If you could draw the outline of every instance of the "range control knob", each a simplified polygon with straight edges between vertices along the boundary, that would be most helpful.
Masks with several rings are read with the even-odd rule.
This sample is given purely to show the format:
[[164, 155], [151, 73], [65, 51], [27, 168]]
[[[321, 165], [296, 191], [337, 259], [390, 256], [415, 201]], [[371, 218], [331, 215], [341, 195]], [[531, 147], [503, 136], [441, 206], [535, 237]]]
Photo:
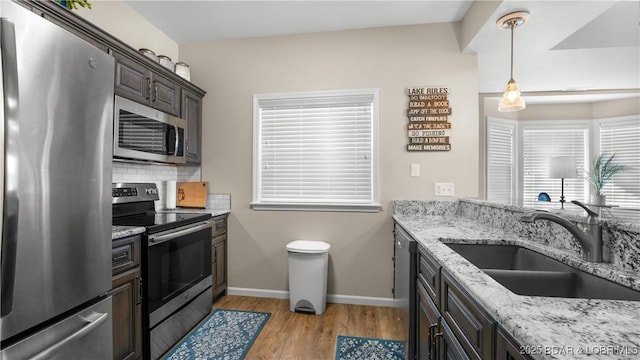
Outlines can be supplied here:
[[146, 189], [145, 190], [146, 194], [149, 195], [157, 195], [158, 191], [157, 188], [148, 188]]

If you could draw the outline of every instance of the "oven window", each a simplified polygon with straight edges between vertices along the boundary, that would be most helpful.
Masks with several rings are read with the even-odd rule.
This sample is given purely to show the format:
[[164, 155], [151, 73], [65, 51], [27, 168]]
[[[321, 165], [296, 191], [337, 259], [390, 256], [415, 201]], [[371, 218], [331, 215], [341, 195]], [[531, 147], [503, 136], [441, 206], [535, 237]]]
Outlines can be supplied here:
[[149, 246], [148, 267], [147, 277], [150, 312], [152, 312], [181, 293], [185, 289], [210, 276], [212, 272], [211, 257], [211, 228], [203, 230], [161, 243]]

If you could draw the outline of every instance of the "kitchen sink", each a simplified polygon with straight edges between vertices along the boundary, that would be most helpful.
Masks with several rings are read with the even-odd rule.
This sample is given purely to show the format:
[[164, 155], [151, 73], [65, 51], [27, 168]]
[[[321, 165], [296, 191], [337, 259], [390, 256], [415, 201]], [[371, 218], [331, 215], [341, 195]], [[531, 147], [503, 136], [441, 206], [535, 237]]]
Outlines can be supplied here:
[[445, 244], [511, 291], [519, 295], [576, 298], [640, 301], [640, 292], [575, 268], [542, 254], [516, 245], [459, 244]]

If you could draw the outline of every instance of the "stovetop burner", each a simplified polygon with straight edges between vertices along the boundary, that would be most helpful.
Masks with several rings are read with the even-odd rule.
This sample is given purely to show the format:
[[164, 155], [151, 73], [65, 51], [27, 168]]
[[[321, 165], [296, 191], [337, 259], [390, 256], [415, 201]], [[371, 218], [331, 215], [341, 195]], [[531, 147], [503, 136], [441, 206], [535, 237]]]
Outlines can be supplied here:
[[113, 217], [112, 224], [116, 226], [139, 226], [146, 227], [148, 234], [156, 233], [196, 223], [210, 219], [211, 213], [193, 213], [167, 212], [159, 213], [155, 212], [154, 201], [159, 200], [158, 192], [155, 183], [114, 183], [112, 186], [112, 203]]

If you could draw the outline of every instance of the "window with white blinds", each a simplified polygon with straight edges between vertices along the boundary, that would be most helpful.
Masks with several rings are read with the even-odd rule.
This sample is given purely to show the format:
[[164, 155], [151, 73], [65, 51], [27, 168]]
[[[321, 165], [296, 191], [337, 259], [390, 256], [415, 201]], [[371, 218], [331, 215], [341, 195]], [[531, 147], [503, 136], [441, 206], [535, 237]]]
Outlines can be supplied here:
[[486, 153], [486, 196], [489, 201], [511, 205], [515, 205], [516, 197], [516, 169], [517, 165], [516, 146], [516, 136], [517, 122], [512, 120], [489, 118], [487, 120], [487, 132], [486, 136], [487, 140]]
[[[640, 118], [626, 120], [600, 121], [599, 130], [599, 152], [604, 152], [608, 156], [615, 154], [615, 162], [625, 166], [625, 170], [615, 175], [612, 179], [603, 189], [602, 193], [607, 196], [607, 203], [618, 205], [623, 208], [640, 210]], [[640, 217], [640, 212], [635, 214]]]
[[377, 125], [378, 91], [374, 89], [344, 91], [262, 95], [254, 95], [254, 191], [252, 209], [261, 210], [377, 211], [381, 210], [378, 202], [377, 157]]
[[578, 172], [577, 178], [564, 180], [564, 195], [567, 202], [573, 200], [585, 201], [588, 193], [586, 182], [584, 178], [584, 168], [588, 160], [589, 148], [589, 125], [558, 125], [558, 122], [545, 122], [547, 125], [521, 125], [522, 133], [522, 192], [523, 206], [532, 207], [536, 204], [538, 193], [547, 192], [553, 202], [559, 201], [561, 194], [561, 179], [549, 179], [549, 161], [552, 156], [573, 156], [576, 161], [576, 165]]

